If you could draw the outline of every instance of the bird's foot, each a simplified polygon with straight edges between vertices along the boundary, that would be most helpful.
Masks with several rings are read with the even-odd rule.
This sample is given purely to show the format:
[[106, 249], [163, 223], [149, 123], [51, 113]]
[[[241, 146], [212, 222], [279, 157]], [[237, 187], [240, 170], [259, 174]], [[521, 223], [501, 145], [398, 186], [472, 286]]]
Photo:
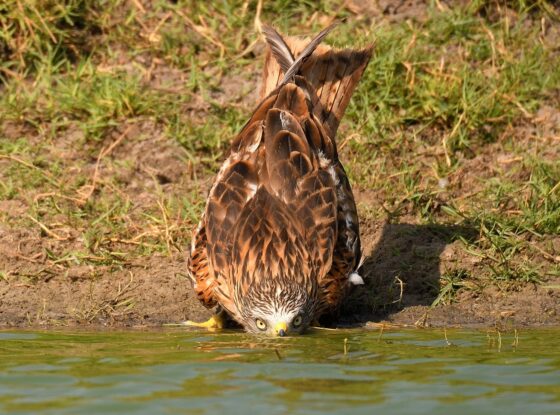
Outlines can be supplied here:
[[204, 322], [196, 322], [188, 320], [181, 323], [181, 325], [186, 326], [202, 328], [205, 328], [211, 331], [222, 329], [226, 326], [226, 319], [224, 313], [220, 311], [220, 313], [215, 314], [206, 321]]

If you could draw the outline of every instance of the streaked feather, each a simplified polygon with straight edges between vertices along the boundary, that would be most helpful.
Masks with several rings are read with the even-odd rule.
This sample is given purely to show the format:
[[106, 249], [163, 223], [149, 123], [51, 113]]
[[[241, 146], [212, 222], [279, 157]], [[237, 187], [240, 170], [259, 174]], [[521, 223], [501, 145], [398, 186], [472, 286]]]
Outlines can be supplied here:
[[279, 85], [283, 85], [284, 84], [297, 74], [305, 60], [312, 54], [317, 47], [322, 41], [337, 25], [337, 23], [334, 23], [329, 26], [321, 31], [317, 36], [310, 41], [301, 52], [296, 59], [285, 73], [283, 79]]
[[271, 52], [273, 53], [274, 57], [284, 72], [287, 72], [294, 63], [294, 57], [290, 49], [286, 43], [281, 35], [272, 27], [267, 25], [263, 25], [262, 28], [263, 33], [270, 47]]

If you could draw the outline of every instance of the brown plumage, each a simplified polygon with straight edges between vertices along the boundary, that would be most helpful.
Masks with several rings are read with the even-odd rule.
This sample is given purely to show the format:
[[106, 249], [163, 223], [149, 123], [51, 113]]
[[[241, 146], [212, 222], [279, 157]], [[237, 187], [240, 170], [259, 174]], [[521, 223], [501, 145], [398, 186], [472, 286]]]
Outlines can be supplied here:
[[287, 332], [301, 332], [323, 313], [335, 310], [340, 304], [351, 282], [362, 283], [361, 279], [356, 273], [361, 255], [357, 213], [350, 185], [343, 167], [338, 158], [335, 137], [338, 126], [355, 88], [371, 56], [372, 47], [361, 50], [338, 50], [319, 44], [333, 27], [326, 28], [310, 42], [290, 37], [285, 39], [270, 27], [265, 27], [263, 31], [271, 48], [266, 58], [260, 102], [250, 119], [232, 143], [229, 153], [216, 178], [209, 194], [206, 208], [193, 238], [188, 267], [198, 298], [207, 307], [220, 306], [248, 331], [282, 335]]

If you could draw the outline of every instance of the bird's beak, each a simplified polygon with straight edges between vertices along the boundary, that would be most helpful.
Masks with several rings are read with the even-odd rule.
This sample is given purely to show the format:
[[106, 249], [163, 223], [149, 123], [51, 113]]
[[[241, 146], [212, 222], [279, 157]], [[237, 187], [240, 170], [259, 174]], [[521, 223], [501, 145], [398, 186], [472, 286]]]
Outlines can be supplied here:
[[288, 330], [287, 325], [285, 322], [280, 322], [275, 325], [275, 331], [278, 336], [283, 337], [285, 336]]

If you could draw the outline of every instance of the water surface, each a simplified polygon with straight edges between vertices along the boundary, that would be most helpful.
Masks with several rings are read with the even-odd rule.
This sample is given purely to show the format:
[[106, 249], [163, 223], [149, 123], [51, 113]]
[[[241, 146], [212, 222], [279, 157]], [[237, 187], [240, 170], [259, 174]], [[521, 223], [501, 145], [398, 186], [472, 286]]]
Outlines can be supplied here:
[[335, 331], [320, 330], [302, 337], [275, 339], [261, 339], [238, 332], [208, 333], [172, 329], [159, 331], [105, 332], [54, 332], [0, 331], [0, 414], [249, 414], [446, 414], [507, 414], [560, 414], [560, 330], [530, 330], [504, 333], [480, 331], [408, 330], [376, 331], [353, 330]]

